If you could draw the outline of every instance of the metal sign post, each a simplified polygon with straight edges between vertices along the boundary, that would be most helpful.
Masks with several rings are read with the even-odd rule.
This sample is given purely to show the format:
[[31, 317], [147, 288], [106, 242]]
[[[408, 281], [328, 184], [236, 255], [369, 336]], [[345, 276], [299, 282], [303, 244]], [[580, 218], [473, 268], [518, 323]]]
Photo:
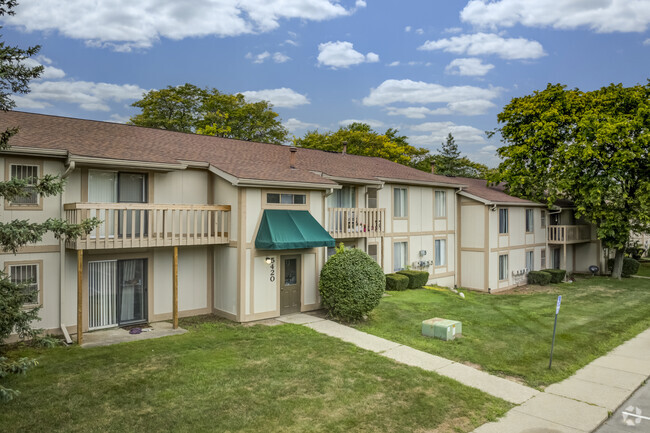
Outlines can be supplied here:
[[549, 366], [548, 368], [551, 369], [553, 354], [554, 345], [556, 332], [557, 319], [560, 309], [561, 301], [562, 297], [563, 296], [559, 295], [557, 300], [557, 304], [556, 308], [554, 325], [553, 332], [552, 344], [551, 348]]

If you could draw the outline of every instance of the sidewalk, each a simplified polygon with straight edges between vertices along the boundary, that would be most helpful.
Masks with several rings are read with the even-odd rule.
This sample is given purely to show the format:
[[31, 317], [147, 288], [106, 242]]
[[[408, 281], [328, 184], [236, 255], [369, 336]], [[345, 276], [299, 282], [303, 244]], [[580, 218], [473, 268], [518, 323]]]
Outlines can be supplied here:
[[338, 323], [310, 315], [299, 313], [278, 318], [281, 322], [304, 325], [318, 332], [346, 341], [404, 364], [421, 368], [448, 377], [497, 397], [518, 405], [512, 409], [499, 421], [486, 424], [476, 429], [474, 433], [516, 433], [527, 432], [568, 433], [591, 432], [607, 419], [609, 413], [614, 412], [650, 375], [650, 328], [604, 356], [595, 360], [564, 381], [551, 385], [543, 392], [484, 372], [471, 367], [375, 336]]

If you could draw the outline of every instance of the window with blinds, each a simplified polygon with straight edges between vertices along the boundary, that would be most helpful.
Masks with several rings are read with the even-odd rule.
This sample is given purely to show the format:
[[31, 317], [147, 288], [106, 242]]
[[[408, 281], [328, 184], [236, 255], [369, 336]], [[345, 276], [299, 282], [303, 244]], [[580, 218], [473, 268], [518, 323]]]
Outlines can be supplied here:
[[394, 217], [408, 217], [408, 210], [407, 212], [408, 207], [407, 190], [406, 188], [394, 188]]
[[446, 217], [446, 191], [435, 191], [435, 201], [434, 199], [435, 217], [437, 218]]
[[435, 257], [434, 260], [435, 266], [445, 266], [447, 263], [447, 256], [446, 239], [439, 239], [435, 240], [434, 249], [434, 253]]
[[25, 196], [15, 197], [10, 201], [12, 205], [39, 205], [39, 197], [36, 188], [39, 176], [39, 165], [10, 164], [11, 179], [23, 180], [26, 181], [25, 191], [29, 194]]
[[508, 209], [499, 209], [499, 234], [507, 234], [508, 232]]
[[39, 304], [39, 282], [40, 278], [39, 273], [39, 264], [21, 264], [19, 265], [10, 265], [8, 270], [11, 282], [16, 285], [21, 286], [21, 289], [25, 296], [25, 300], [24, 305]]
[[408, 242], [394, 242], [394, 272], [405, 269], [407, 265], [408, 255]]
[[526, 209], [525, 212], [525, 222], [526, 232], [529, 233], [534, 232], [534, 210], [532, 209]]
[[499, 280], [507, 280], [508, 278], [508, 255], [500, 255], [499, 258]]

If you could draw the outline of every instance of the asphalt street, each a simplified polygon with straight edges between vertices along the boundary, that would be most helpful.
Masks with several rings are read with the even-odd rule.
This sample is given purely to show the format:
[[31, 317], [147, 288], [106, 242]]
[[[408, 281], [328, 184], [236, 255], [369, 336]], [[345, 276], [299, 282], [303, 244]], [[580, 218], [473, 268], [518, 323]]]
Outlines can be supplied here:
[[643, 433], [650, 433], [650, 381], [646, 381], [646, 383], [641, 387], [598, 429], [593, 433], [626, 433], [630, 432]]

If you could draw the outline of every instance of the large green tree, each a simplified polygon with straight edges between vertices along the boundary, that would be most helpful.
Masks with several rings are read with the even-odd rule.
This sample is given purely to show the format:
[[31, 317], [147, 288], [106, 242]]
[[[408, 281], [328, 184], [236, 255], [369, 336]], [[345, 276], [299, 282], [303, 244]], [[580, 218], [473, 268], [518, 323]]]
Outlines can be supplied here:
[[501, 126], [492, 133], [499, 133], [505, 145], [497, 151], [503, 161], [495, 174], [489, 179], [493, 182], [507, 182], [511, 194], [531, 199], [548, 202], [549, 206], [559, 199], [569, 199], [574, 203], [576, 216], [594, 224], [597, 228], [599, 238], [606, 247], [616, 250], [613, 276], [620, 278], [625, 245], [631, 229], [640, 232], [647, 231], [650, 225], [650, 81], [644, 85], [624, 87], [620, 84], [613, 84], [591, 92], [584, 92], [558, 84], [549, 84], [547, 88], [527, 96], [514, 98], [497, 117]]
[[[15, 284], [6, 273], [0, 272], [0, 344], [14, 331], [22, 338], [35, 337], [40, 331], [32, 327], [32, 322], [38, 319], [39, 306], [25, 307], [34, 294], [30, 292], [29, 283]], [[49, 219], [41, 223], [34, 223], [27, 220], [15, 219], [9, 222], [0, 222], [0, 249], [4, 252], [16, 253], [21, 246], [40, 241], [47, 231], [53, 233], [56, 238], [77, 237], [84, 233], [89, 233], [97, 224], [97, 220], [88, 220], [78, 224], [70, 224], [60, 219]], [[39, 53], [40, 45], [23, 49], [14, 46], [6, 45], [4, 41], [0, 41], [0, 110], [5, 112], [15, 107], [12, 94], [29, 92], [29, 81], [39, 77], [43, 70], [43, 66], [27, 67], [23, 61]], [[9, 201], [36, 193], [42, 197], [60, 194], [63, 189], [63, 181], [56, 176], [46, 175], [38, 179], [9, 180], [0, 183], [0, 197]], [[24, 373], [28, 369], [36, 364], [35, 360], [26, 358], [12, 359], [2, 356], [2, 345], [0, 345], [0, 379], [10, 374]], [[10, 127], [0, 132], [0, 151], [8, 150], [10, 137], [20, 132], [18, 127]], [[15, 14], [13, 9], [18, 3], [14, 0], [0, 0], [0, 16]], [[5, 387], [0, 384], [0, 401], [12, 399], [18, 392]]]
[[347, 146], [347, 153], [351, 154], [384, 158], [401, 164], [409, 165], [413, 158], [421, 157], [427, 153], [427, 149], [417, 148], [408, 144], [406, 136], [400, 136], [398, 131], [394, 129], [389, 129], [383, 134], [374, 131], [369, 124], [362, 123], [353, 123], [333, 132], [321, 133], [317, 131], [308, 131], [303, 138], [294, 138], [293, 142], [295, 146], [337, 152], [341, 152], [345, 142]]
[[141, 109], [141, 113], [131, 117], [129, 123], [140, 126], [244, 140], [282, 144], [287, 140], [288, 132], [281, 123], [279, 116], [268, 101], [247, 102], [242, 94], [224, 94], [215, 89], [204, 89], [188, 83], [180, 86], [169, 86], [163, 89], [148, 91], [142, 98], [131, 105]]

